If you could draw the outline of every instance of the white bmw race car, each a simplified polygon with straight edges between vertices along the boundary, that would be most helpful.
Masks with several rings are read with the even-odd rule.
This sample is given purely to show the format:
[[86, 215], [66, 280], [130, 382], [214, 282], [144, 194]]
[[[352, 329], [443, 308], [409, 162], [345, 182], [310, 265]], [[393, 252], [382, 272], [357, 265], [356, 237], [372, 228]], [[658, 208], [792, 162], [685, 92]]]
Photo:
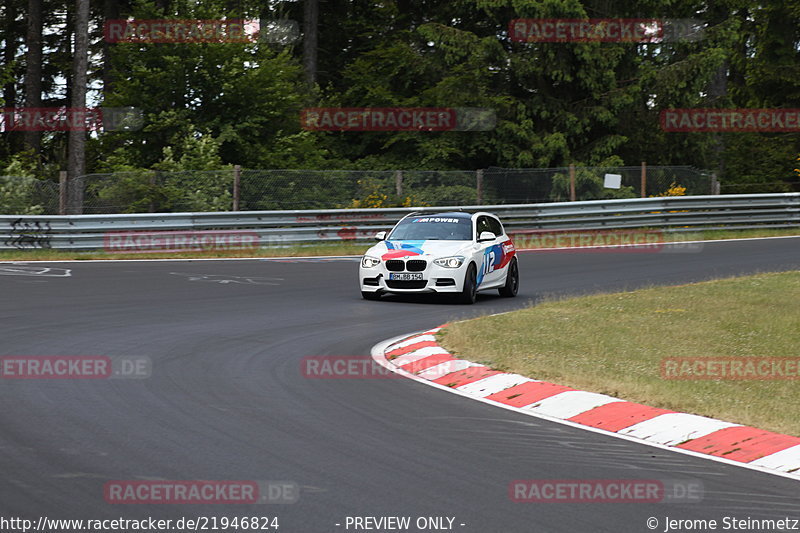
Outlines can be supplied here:
[[362, 258], [359, 273], [362, 296], [370, 300], [378, 299], [383, 293], [454, 293], [462, 303], [474, 303], [478, 291], [498, 289], [501, 295], [511, 297], [517, 294], [519, 283], [519, 268], [514, 246], [497, 217], [489, 213], [444, 212], [436, 214], [411, 213], [398, 222], [389, 233], [380, 232], [375, 236], [380, 242], [370, 248]]

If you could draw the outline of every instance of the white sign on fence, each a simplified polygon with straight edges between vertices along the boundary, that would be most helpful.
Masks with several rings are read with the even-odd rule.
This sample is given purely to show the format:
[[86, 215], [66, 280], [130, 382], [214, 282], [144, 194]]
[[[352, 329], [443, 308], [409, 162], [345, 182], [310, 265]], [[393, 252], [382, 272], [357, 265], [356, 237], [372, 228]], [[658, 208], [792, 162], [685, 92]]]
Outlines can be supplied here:
[[621, 185], [621, 175], [617, 174], [605, 174], [604, 179], [604, 187], [614, 189], [620, 189]]

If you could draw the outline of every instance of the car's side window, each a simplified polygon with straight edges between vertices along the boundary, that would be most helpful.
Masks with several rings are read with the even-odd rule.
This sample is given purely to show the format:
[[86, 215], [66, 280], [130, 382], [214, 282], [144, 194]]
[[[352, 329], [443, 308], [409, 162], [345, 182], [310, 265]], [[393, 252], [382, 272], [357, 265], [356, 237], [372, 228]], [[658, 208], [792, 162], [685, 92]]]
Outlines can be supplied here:
[[492, 231], [498, 237], [502, 236], [504, 232], [501, 224], [499, 220], [493, 217], [487, 217], [489, 225], [491, 229], [488, 231]]
[[480, 216], [477, 221], [476, 228], [476, 238], [478, 238], [482, 232], [487, 231], [492, 231], [488, 220], [488, 217], [484, 216]]

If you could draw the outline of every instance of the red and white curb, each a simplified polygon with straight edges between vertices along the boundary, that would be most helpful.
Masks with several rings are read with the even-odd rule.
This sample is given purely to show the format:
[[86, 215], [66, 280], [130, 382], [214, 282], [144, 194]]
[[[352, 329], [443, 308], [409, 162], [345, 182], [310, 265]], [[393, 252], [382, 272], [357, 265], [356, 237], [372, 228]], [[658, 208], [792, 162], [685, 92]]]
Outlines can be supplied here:
[[435, 335], [443, 326], [385, 341], [373, 347], [372, 356], [377, 363], [390, 370], [426, 384], [480, 401], [533, 416], [662, 448], [800, 480], [800, 438], [696, 415], [655, 408], [603, 395], [499, 371], [455, 357], [437, 344]]

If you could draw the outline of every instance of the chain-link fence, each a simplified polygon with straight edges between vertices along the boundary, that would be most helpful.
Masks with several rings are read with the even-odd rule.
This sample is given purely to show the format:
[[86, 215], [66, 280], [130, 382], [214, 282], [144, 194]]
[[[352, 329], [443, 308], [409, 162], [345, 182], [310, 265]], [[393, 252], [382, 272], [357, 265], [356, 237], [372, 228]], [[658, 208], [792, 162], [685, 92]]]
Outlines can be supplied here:
[[375, 207], [390, 203], [390, 199], [394, 189], [394, 171], [304, 170], [242, 170], [240, 179], [239, 210], [322, 209], [335, 208], [359, 207], [359, 201], [370, 198]]
[[[226, 170], [165, 172], [143, 171], [84, 175], [68, 184], [70, 194], [64, 193], [66, 212], [92, 214], [152, 212], [368, 208], [375, 207], [515, 204], [668, 195], [694, 195], [715, 193], [711, 174], [686, 166], [638, 166], [634, 167], [569, 167], [542, 169], [517, 169], [493, 168], [471, 171], [258, 170], [231, 168]], [[28, 213], [59, 214], [59, 184], [28, 178], [0, 178], [0, 214]]]
[[[484, 203], [495, 204], [520, 203], [534, 203], [575, 200], [580, 201], [619, 198], [632, 198], [665, 195], [690, 195], [713, 194], [711, 174], [688, 166], [646, 166], [624, 167], [566, 167], [542, 169], [513, 169], [491, 168], [484, 171]], [[618, 183], [618, 187], [606, 187], [606, 175], [617, 176]]]
[[777, 193], [800, 192], [800, 178], [796, 177], [785, 181], [756, 183], [728, 183], [720, 185], [721, 194], [746, 194], [769, 193]]
[[132, 213], [143, 212], [185, 212], [228, 211], [232, 209], [233, 187], [232, 170], [220, 170], [218, 171], [179, 171], [175, 172], [141, 171], [85, 175], [69, 186], [75, 187], [82, 191], [82, 212], [86, 214]]
[[477, 200], [476, 171], [385, 171], [317, 170], [242, 170], [240, 180], [239, 207], [242, 210], [356, 208], [405, 206], [474, 204]]
[[57, 214], [59, 210], [59, 184], [26, 176], [0, 176], [0, 214], [23, 214], [27, 215], [44, 214]]

